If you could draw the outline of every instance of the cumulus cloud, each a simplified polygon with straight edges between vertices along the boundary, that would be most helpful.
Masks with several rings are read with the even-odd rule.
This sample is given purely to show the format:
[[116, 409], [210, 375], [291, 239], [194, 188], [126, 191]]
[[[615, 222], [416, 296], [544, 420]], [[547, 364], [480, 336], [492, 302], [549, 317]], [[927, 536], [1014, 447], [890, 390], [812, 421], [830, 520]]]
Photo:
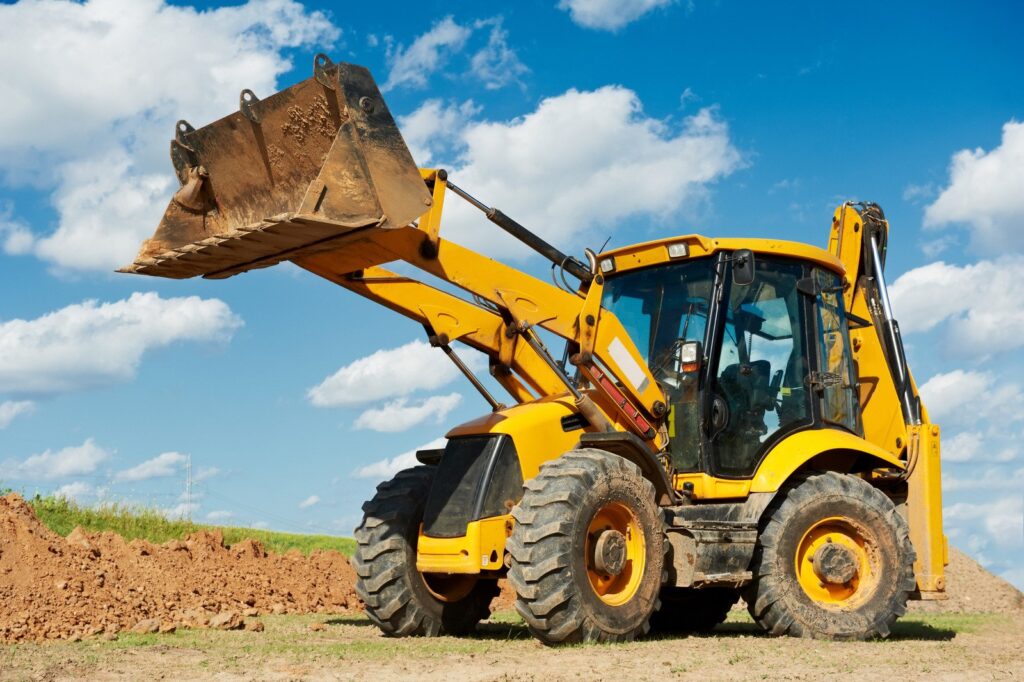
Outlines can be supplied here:
[[105, 495], [106, 490], [102, 488], [98, 488], [88, 483], [81, 481], [76, 481], [61, 486], [52, 492], [55, 497], [60, 497], [80, 503], [92, 501]]
[[381, 407], [367, 409], [358, 416], [353, 425], [358, 429], [366, 429], [382, 432], [401, 432], [431, 419], [438, 423], [461, 402], [462, 396], [456, 393], [445, 395], [431, 396], [417, 402], [411, 402], [404, 397], [387, 403]]
[[299, 503], [298, 507], [302, 509], [306, 509], [314, 506], [318, 504], [321, 500], [319, 496], [314, 494]]
[[519, 77], [528, 72], [527, 67], [520, 61], [516, 52], [508, 43], [508, 33], [503, 27], [503, 19], [499, 16], [460, 24], [450, 15], [435, 22], [428, 31], [417, 37], [409, 46], [395, 45], [392, 38], [386, 38], [389, 75], [381, 90], [388, 91], [399, 87], [424, 88], [433, 74], [449, 64], [453, 57], [467, 50], [473, 37], [488, 29], [486, 43], [469, 56], [467, 73], [481, 83], [486, 89], [495, 90], [520, 81]]
[[[449, 136], [441, 136], [437, 145], [417, 134], [416, 145], [434, 162], [443, 162], [450, 169], [453, 181], [557, 243], [587, 233], [606, 235], [631, 217], [645, 216], [666, 220], [705, 197], [708, 185], [742, 167], [742, 157], [730, 141], [728, 127], [711, 106], [675, 124], [646, 116], [637, 94], [627, 88], [611, 85], [592, 91], [573, 90], [543, 100], [533, 112], [509, 121], [474, 120], [463, 127], [455, 145]], [[447, 234], [456, 241], [487, 251], [498, 246], [506, 257], [519, 245], [497, 230], [481, 229], [482, 216], [463, 202], [446, 203]], [[463, 108], [443, 110], [451, 117], [466, 116]], [[423, 105], [437, 110], [436, 101]]]
[[454, 365], [442, 358], [440, 352], [424, 341], [415, 340], [400, 347], [380, 350], [346, 365], [307, 392], [308, 399], [314, 405], [320, 407], [351, 406], [365, 404], [384, 399], [408, 395], [419, 390], [434, 390], [454, 380], [460, 374]]
[[166, 477], [178, 474], [187, 460], [187, 456], [177, 452], [165, 452], [128, 469], [117, 472], [114, 477], [115, 482], [135, 482], [160, 477]]
[[520, 81], [519, 78], [530, 70], [520, 61], [516, 52], [508, 45], [508, 33], [502, 27], [503, 22], [500, 17], [490, 19], [476, 22], [476, 28], [490, 27], [488, 42], [483, 48], [473, 54], [470, 61], [471, 71], [484, 85], [487, 90], [495, 90]]
[[399, 45], [388, 50], [389, 74], [387, 80], [382, 87], [383, 91], [391, 90], [399, 86], [424, 87], [430, 75], [445, 64], [450, 55], [461, 51], [472, 32], [472, 28], [458, 24], [450, 15], [432, 24], [430, 30], [416, 38], [409, 46]]
[[95, 443], [93, 439], [87, 439], [83, 444], [76, 446], [69, 446], [56, 451], [49, 450], [33, 455], [22, 461], [8, 460], [0, 464], [0, 479], [23, 480], [51, 480], [89, 474], [93, 473], [99, 465], [111, 457], [111, 453]]
[[442, 150], [464, 146], [460, 136], [464, 128], [482, 111], [471, 99], [459, 104], [447, 104], [439, 99], [429, 99], [411, 114], [398, 118], [398, 124], [413, 157], [420, 166], [430, 165], [435, 159], [435, 150]]
[[925, 210], [925, 227], [935, 229], [945, 227], [951, 224], [963, 224], [968, 227], [974, 245], [981, 250], [993, 253], [1024, 250], [1024, 231], [1020, 228], [1024, 220], [1024, 123], [1010, 120], [1003, 126], [1001, 144], [989, 152], [980, 148], [961, 150], [953, 155], [949, 170], [949, 183]]
[[1024, 548], [1024, 497], [1014, 495], [976, 504], [964, 502], [949, 505], [944, 508], [944, 518], [949, 525], [954, 528], [960, 527], [971, 528], [974, 522], [978, 522], [994, 544], [1001, 547]]
[[398, 471], [418, 465], [419, 463], [415, 456], [417, 450], [427, 450], [444, 448], [447, 441], [445, 438], [438, 438], [413, 449], [390, 458], [386, 458], [356, 469], [351, 476], [357, 478], [374, 479], [378, 480], [387, 479], [395, 475]]
[[0, 430], [7, 428], [16, 417], [30, 413], [34, 410], [36, 404], [32, 401], [5, 401], [0, 404]]
[[951, 265], [941, 261], [913, 269], [898, 277], [890, 288], [894, 311], [904, 333], [924, 332], [944, 324], [953, 349], [967, 348], [977, 355], [1009, 351], [1024, 346], [1024, 280], [1024, 256], [1011, 255], [993, 260], [985, 260], [962, 266]]
[[177, 118], [186, 118], [199, 126], [237, 108], [237, 93], [246, 86], [262, 96], [278, 89], [278, 78], [293, 67], [284, 50], [305, 46], [330, 47], [340, 34], [321, 11], [309, 11], [293, 0], [251, 0], [241, 5], [205, 10], [158, 1], [90, 0], [83, 3], [58, 0], [0, 6], [0, 91], [5, 92], [5, 105], [0, 113], [0, 170], [10, 182], [29, 182], [53, 188], [59, 224], [53, 234], [33, 238], [21, 229], [13, 242], [8, 229], [4, 249], [30, 251], [65, 268], [106, 270], [129, 261], [142, 239], [150, 235], [174, 180], [165, 149]]
[[71, 305], [32, 320], [14, 319], [0, 322], [0, 391], [15, 394], [55, 394], [102, 386], [132, 379], [142, 358], [147, 351], [181, 341], [224, 341], [243, 323], [222, 300], [195, 297], [161, 298], [157, 293], [134, 293], [129, 298], [110, 303], [91, 301]]
[[182, 502], [171, 507], [165, 508], [162, 511], [164, 516], [171, 519], [191, 519], [194, 514], [200, 509], [200, 503], [196, 502]]
[[1018, 408], [1024, 398], [1019, 386], [1010, 382], [997, 382], [994, 376], [987, 372], [957, 369], [949, 372], [937, 374], [920, 386], [919, 391], [933, 421], [942, 422], [975, 424], [980, 420], [1004, 419], [1009, 422], [1024, 419]]
[[965, 462], [975, 459], [981, 454], [983, 446], [983, 434], [973, 431], [969, 431], [957, 434], [951, 438], [944, 439], [942, 446], [942, 460], [953, 462]]
[[676, 0], [560, 0], [558, 7], [563, 10], [568, 11], [573, 22], [587, 28], [611, 31], [616, 31], [653, 10], [671, 5]]
[[225, 510], [215, 510], [206, 514], [206, 520], [215, 523], [223, 523], [231, 520], [235, 517], [235, 513]]

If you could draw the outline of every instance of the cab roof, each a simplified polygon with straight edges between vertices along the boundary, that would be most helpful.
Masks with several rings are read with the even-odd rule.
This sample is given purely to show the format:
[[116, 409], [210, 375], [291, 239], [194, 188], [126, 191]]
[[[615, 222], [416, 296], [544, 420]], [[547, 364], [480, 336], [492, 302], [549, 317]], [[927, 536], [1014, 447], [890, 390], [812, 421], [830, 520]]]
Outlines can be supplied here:
[[[845, 266], [840, 260], [826, 250], [802, 243], [782, 240], [751, 238], [710, 238], [694, 234], [656, 240], [618, 248], [600, 254], [599, 261], [614, 257], [614, 272], [620, 272], [659, 264], [710, 255], [720, 251], [732, 251], [746, 248], [757, 254], [783, 256], [811, 262], [829, 269], [842, 276], [846, 274]], [[670, 255], [669, 246], [686, 244], [686, 255]]]

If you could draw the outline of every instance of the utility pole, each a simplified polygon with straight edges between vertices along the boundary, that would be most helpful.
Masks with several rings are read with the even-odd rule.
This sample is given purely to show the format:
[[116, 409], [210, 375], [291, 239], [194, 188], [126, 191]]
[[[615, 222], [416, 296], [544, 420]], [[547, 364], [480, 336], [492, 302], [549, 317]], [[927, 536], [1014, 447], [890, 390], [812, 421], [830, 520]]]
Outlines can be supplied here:
[[192, 511], [191, 507], [192, 491], [192, 477], [191, 456], [189, 453], [186, 460], [186, 510], [188, 521], [192, 522]]

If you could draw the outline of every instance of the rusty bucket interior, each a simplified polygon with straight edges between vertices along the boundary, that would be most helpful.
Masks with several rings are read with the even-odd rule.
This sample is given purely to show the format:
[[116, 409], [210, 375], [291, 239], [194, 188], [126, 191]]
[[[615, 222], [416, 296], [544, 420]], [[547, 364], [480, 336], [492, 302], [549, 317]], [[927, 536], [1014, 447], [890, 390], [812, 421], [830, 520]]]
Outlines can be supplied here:
[[331, 62], [325, 55], [316, 55], [313, 76], [262, 100], [249, 90], [241, 91], [239, 111], [198, 129], [179, 120], [171, 146], [171, 158], [181, 186], [171, 200], [153, 237], [145, 241], [135, 261], [119, 271], [180, 279], [197, 276], [221, 278], [321, 250], [338, 248], [340, 239], [354, 232], [407, 226], [430, 207], [431, 196], [369, 70], [355, 65]]

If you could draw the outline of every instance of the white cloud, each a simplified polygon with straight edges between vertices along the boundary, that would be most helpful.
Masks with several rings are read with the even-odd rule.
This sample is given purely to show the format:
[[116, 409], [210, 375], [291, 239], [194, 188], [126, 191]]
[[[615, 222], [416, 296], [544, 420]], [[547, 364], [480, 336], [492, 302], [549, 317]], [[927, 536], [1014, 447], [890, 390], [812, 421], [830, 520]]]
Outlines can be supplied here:
[[0, 248], [9, 255], [22, 255], [31, 252], [34, 242], [34, 238], [28, 226], [22, 221], [13, 218], [13, 205], [8, 202], [3, 202], [0, 206]]
[[197, 502], [182, 502], [174, 506], [166, 508], [162, 510], [164, 516], [171, 519], [191, 519], [194, 514], [198, 511], [201, 505]]
[[434, 390], [454, 380], [460, 373], [438, 350], [423, 341], [415, 340], [400, 347], [380, 350], [346, 365], [307, 392], [307, 397], [313, 405], [320, 407], [351, 406], [365, 404], [383, 399], [408, 395], [418, 390]]
[[968, 528], [974, 522], [979, 522], [996, 546], [1005, 547], [1024, 548], [1024, 497], [1017, 495], [1002, 498], [989, 502], [975, 504], [969, 503], [957, 503], [944, 507], [944, 517], [949, 526]]
[[507, 40], [508, 34], [502, 27], [502, 19], [499, 17], [476, 22], [475, 28], [491, 27], [487, 45], [475, 53], [470, 60], [471, 72], [482, 81], [486, 89], [495, 90], [517, 82], [520, 76], [530, 71], [519, 59], [515, 51], [509, 47]]
[[976, 424], [980, 420], [995, 420], [1002, 419], [1009, 421], [1024, 419], [1018, 408], [1024, 399], [1019, 386], [1013, 383], [998, 383], [990, 373], [957, 369], [946, 373], [937, 374], [920, 386], [919, 390], [931, 419], [937, 422], [947, 421], [954, 423]]
[[972, 431], [958, 433], [953, 437], [943, 440], [941, 456], [944, 461], [955, 462], [965, 462], [975, 459], [981, 454], [983, 446], [983, 434]]
[[1001, 145], [988, 152], [980, 148], [961, 150], [953, 155], [949, 171], [949, 185], [942, 190], [938, 197], [925, 211], [925, 227], [940, 228], [955, 223], [967, 224], [975, 246], [990, 253], [1001, 253], [1024, 250], [1024, 231], [1020, 228], [1024, 220], [1024, 123], [1011, 120], [1003, 125]]
[[51, 480], [89, 474], [93, 473], [101, 463], [110, 458], [111, 453], [98, 445], [91, 439], [87, 439], [81, 446], [69, 446], [57, 451], [47, 450], [42, 453], [33, 455], [21, 462], [10, 460], [0, 463], [0, 479], [27, 480]]
[[220, 469], [217, 467], [212, 466], [199, 468], [193, 476], [193, 482], [198, 483], [202, 482], [220, 474]]
[[318, 504], [322, 500], [319, 496], [314, 494], [299, 503], [298, 507], [302, 509], [306, 509], [314, 506]]
[[66, 163], [59, 170], [59, 184], [53, 200], [60, 217], [59, 225], [52, 234], [34, 240], [33, 252], [39, 257], [65, 269], [112, 270], [131, 261], [143, 240], [154, 231], [177, 184], [172, 175], [162, 172], [142, 173], [124, 149], [116, 149], [102, 156]]
[[92, 501], [105, 495], [105, 489], [99, 488], [85, 482], [80, 481], [76, 481], [61, 486], [52, 493], [56, 497], [60, 497], [80, 503]]
[[615, 31], [638, 19], [652, 10], [673, 4], [676, 0], [560, 0], [558, 5], [559, 9], [568, 11], [573, 22], [587, 28]]
[[186, 297], [164, 299], [155, 293], [134, 293], [128, 299], [102, 304], [92, 301], [71, 305], [32, 320], [14, 319], [0, 322], [0, 391], [18, 394], [54, 394], [107, 385], [132, 379], [145, 351], [182, 341], [224, 341], [243, 323], [221, 300]]
[[410, 115], [398, 118], [398, 125], [413, 157], [420, 166], [426, 166], [432, 163], [436, 155], [456, 147], [461, 148], [465, 146], [460, 136], [463, 130], [481, 110], [471, 99], [459, 104], [446, 104], [439, 99], [431, 99], [426, 101]]
[[368, 429], [380, 432], [400, 432], [418, 425], [432, 418], [437, 424], [462, 401], [462, 396], [457, 393], [445, 395], [431, 396], [412, 404], [404, 397], [387, 403], [381, 407], [368, 409], [361, 413], [355, 421], [354, 427], [358, 429]]
[[166, 477], [178, 474], [187, 460], [187, 456], [177, 452], [165, 452], [128, 469], [117, 472], [114, 477], [115, 481], [122, 482], [129, 482], [140, 481], [158, 477]]
[[[943, 472], [942, 481], [943, 494], [954, 494], [966, 491], [983, 491], [989, 496], [993, 491], [1012, 490], [1021, 490], [1024, 485], [1024, 468], [1010, 469], [1004, 466], [995, 465], [986, 469], [979, 475], [973, 469], [970, 476], [956, 474], [947, 470]], [[943, 459], [948, 459], [945, 455], [946, 446], [943, 444]]]
[[[199, 126], [237, 108], [237, 93], [246, 86], [262, 96], [277, 90], [277, 78], [293, 67], [283, 51], [300, 46], [330, 47], [340, 34], [322, 12], [310, 12], [293, 0], [253, 0], [241, 5], [201, 11], [156, 0], [93, 0], [80, 3], [57, 0], [0, 6], [0, 90], [6, 97], [0, 116], [0, 168], [9, 183], [28, 181], [46, 187], [56, 186], [57, 232], [35, 243], [35, 252], [66, 268], [105, 269], [126, 263], [155, 227], [154, 217], [165, 203], [172, 176], [165, 149], [176, 119], [185, 117]], [[4, 248], [25, 250], [33, 245], [21, 233], [13, 244], [9, 233]]]
[[401, 470], [419, 465], [415, 455], [418, 450], [427, 450], [444, 448], [447, 442], [446, 438], [438, 438], [411, 450], [392, 457], [377, 461], [357, 469], [352, 474], [353, 478], [388, 479]]
[[968, 349], [974, 356], [1011, 350], [1024, 346], [1024, 276], [1024, 256], [1010, 255], [994, 260], [984, 260], [964, 266], [951, 265], [941, 261], [913, 269], [897, 278], [890, 288], [894, 312], [904, 333], [927, 331], [942, 324], [946, 325], [951, 350]]
[[424, 87], [430, 75], [445, 64], [449, 56], [462, 50], [473, 31], [470, 27], [459, 25], [450, 15], [433, 24], [430, 30], [416, 38], [408, 47], [400, 45], [387, 51], [390, 70], [387, 80], [381, 88], [385, 92], [401, 85], [412, 87]]
[[[667, 221], [683, 208], [692, 206], [706, 196], [707, 186], [742, 166], [742, 158], [730, 141], [727, 126], [712, 108], [704, 108], [678, 125], [646, 116], [636, 93], [620, 86], [606, 86], [594, 91], [571, 91], [543, 100], [533, 112], [510, 121], [477, 121], [463, 127], [459, 145], [448, 144], [448, 158], [435, 158], [449, 167], [453, 181], [557, 243], [585, 234], [608, 234], [632, 217], [647, 216]], [[486, 250], [499, 245], [503, 257], [526, 251], [499, 230], [485, 228], [480, 213], [459, 200], [446, 203], [447, 235], [460, 243]], [[438, 148], [417, 138], [417, 147], [435, 151], [430, 157], [439, 157]]]
[[35, 409], [35, 403], [31, 401], [5, 401], [0, 404], [0, 430], [7, 428], [16, 417], [30, 413]]
[[235, 517], [235, 513], [225, 510], [215, 510], [206, 514], [206, 520], [215, 523], [221, 523], [229, 521]]

